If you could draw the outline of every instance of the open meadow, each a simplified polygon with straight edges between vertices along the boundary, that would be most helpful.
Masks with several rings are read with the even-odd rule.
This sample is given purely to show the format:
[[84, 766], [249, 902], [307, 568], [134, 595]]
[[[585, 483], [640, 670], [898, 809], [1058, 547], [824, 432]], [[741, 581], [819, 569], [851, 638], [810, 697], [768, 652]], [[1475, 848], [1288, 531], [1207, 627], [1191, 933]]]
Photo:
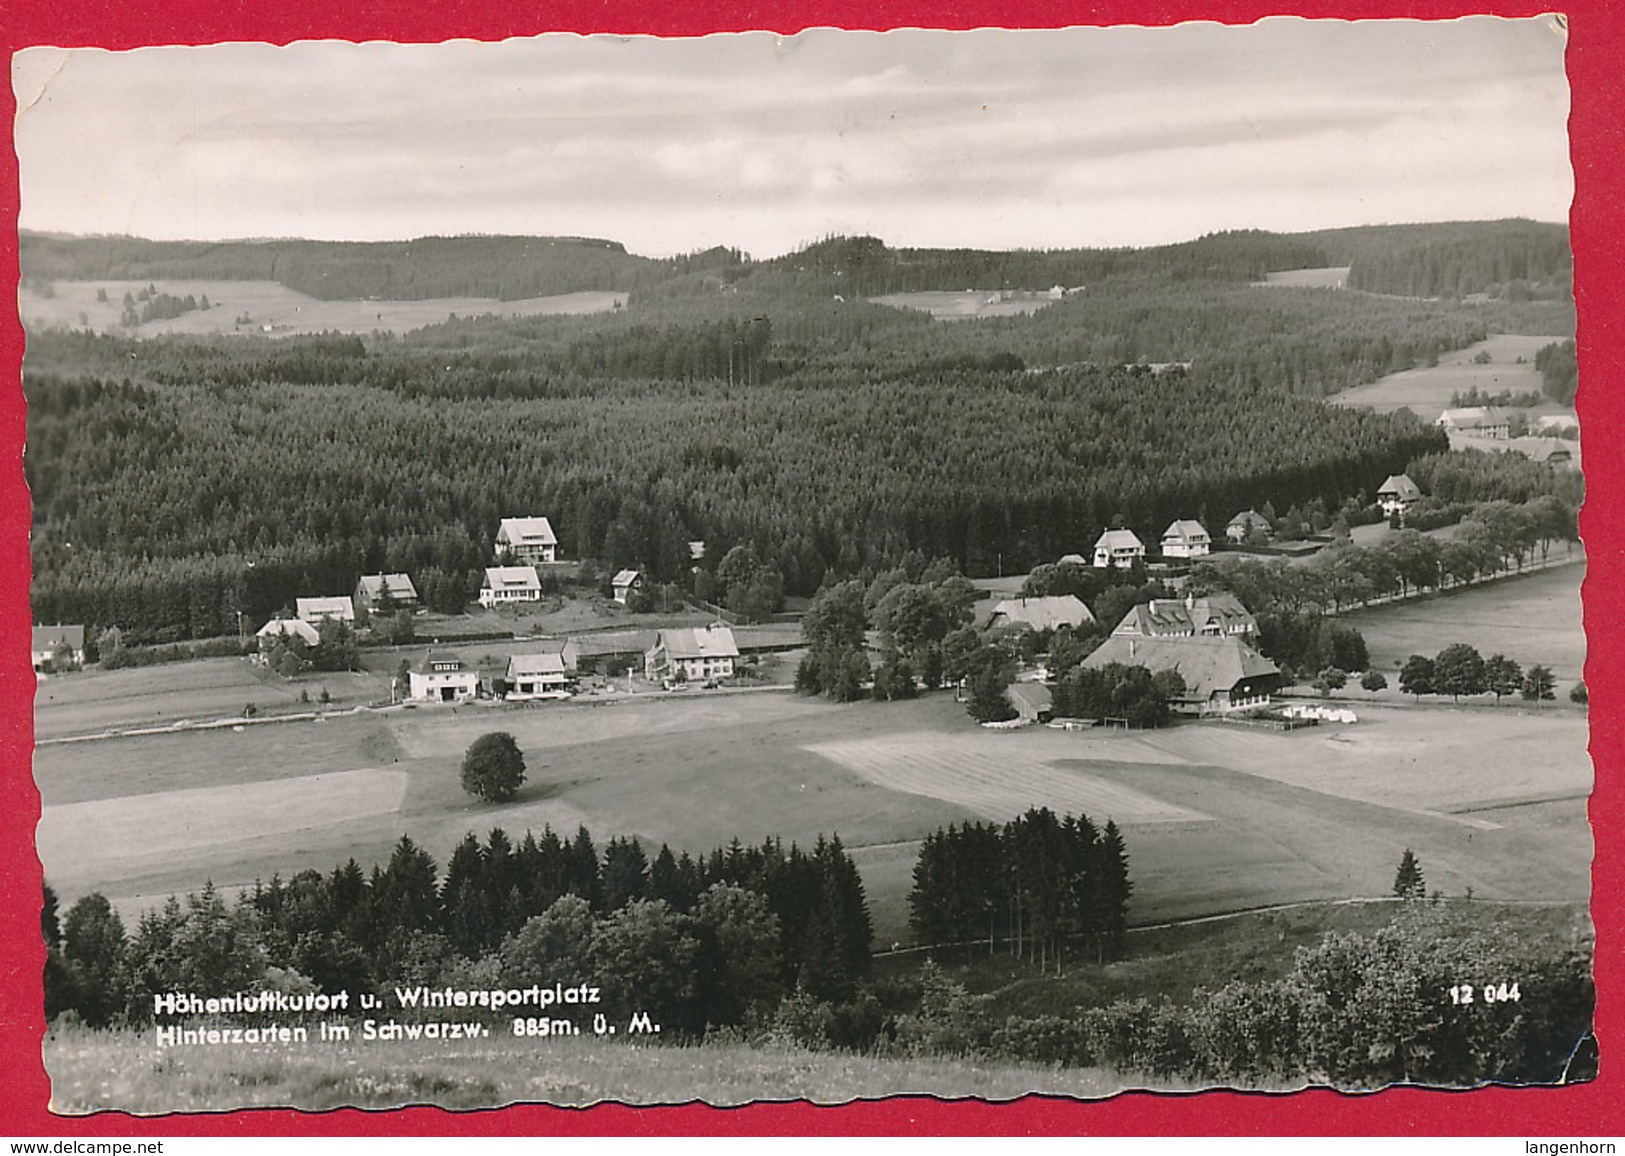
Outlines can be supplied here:
[[[1536, 354], [1542, 347], [1564, 340], [1566, 336], [1537, 336], [1498, 334], [1478, 343], [1442, 356], [1437, 365], [1392, 373], [1374, 382], [1338, 392], [1327, 399], [1333, 405], [1367, 407], [1383, 413], [1406, 407], [1423, 420], [1432, 423], [1451, 403], [1452, 395], [1474, 389], [1493, 395], [1505, 391], [1542, 393], [1542, 377], [1534, 364]], [[1534, 413], [1573, 413], [1554, 403], [1538, 407]], [[1490, 360], [1480, 363], [1476, 359], [1486, 353]]]
[[[240, 333], [292, 336], [328, 332], [364, 334], [376, 331], [400, 333], [444, 322], [452, 315], [467, 317], [486, 315], [509, 317], [607, 312], [626, 304], [627, 293], [583, 292], [511, 301], [469, 297], [410, 300], [320, 300], [270, 281], [65, 281], [55, 281], [51, 297], [26, 287], [19, 292], [19, 308], [24, 324], [32, 328], [89, 328], [99, 332], [156, 336], [170, 334], [204, 335]], [[120, 327], [123, 296], [145, 290], [150, 284], [171, 297], [207, 297], [211, 306], [172, 319], [151, 321], [132, 331]]]
[[[736, 838], [748, 843], [772, 836], [807, 846], [820, 835], [838, 834], [864, 875], [879, 947], [910, 942], [906, 904], [918, 839], [950, 822], [1007, 820], [1036, 805], [1118, 821], [1127, 839], [1135, 888], [1131, 922], [1141, 924], [1298, 901], [1387, 894], [1400, 853], [1409, 846], [1424, 862], [1430, 889], [1491, 899], [1584, 901], [1589, 893], [1590, 837], [1584, 805], [1592, 783], [1583, 711], [1561, 708], [1414, 706], [1391, 690], [1357, 722], [1283, 734], [1220, 723], [1187, 723], [1159, 732], [984, 731], [944, 692], [910, 702], [840, 706], [783, 692], [640, 696], [596, 703], [439, 706], [42, 745], [34, 767], [45, 807], [38, 841], [47, 876], [67, 904], [92, 889], [108, 895], [130, 920], [166, 895], [213, 883], [228, 891], [311, 867], [326, 871], [352, 856], [369, 868], [405, 833], [444, 863], [466, 832], [589, 829], [600, 844], [619, 834], [701, 855]], [[514, 801], [493, 806], [463, 793], [457, 771], [468, 744], [491, 730], [511, 731], [527, 756], [528, 780]], [[193, 664], [178, 664], [150, 676], [188, 686]]]
[[1372, 668], [1387, 673], [1391, 687], [1398, 687], [1394, 674], [1411, 654], [1434, 655], [1443, 647], [1458, 642], [1474, 646], [1485, 657], [1501, 652], [1525, 668], [1538, 664], [1553, 670], [1561, 703], [1567, 708], [1566, 691], [1581, 678], [1586, 646], [1579, 591], [1587, 569], [1577, 550], [1575, 562], [1406, 601], [1366, 608], [1343, 615], [1341, 619], [1359, 630], [1366, 640]]

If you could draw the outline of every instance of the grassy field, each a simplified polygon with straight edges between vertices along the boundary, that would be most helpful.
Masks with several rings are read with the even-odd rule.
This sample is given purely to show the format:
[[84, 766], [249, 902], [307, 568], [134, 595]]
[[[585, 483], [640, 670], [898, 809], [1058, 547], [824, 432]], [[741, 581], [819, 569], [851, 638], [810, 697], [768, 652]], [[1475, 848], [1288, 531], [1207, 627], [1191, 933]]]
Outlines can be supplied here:
[[884, 1059], [781, 1045], [710, 1044], [702, 1047], [640, 1046], [585, 1037], [535, 1039], [493, 1038], [432, 1044], [363, 1043], [283, 1045], [261, 1051], [156, 1050], [147, 1036], [69, 1028], [49, 1033], [43, 1047], [52, 1086], [51, 1111], [71, 1115], [113, 1109], [142, 1112], [203, 1111], [280, 1106], [319, 1110], [350, 1106], [378, 1109], [430, 1104], [454, 1110], [538, 1102], [561, 1106], [582, 1106], [609, 1101], [648, 1105], [698, 1102], [718, 1106], [793, 1099], [829, 1105], [898, 1094], [1006, 1101], [1033, 1094], [1095, 1099], [1133, 1088], [1168, 1088], [1166, 1081], [1124, 1077], [1110, 1071], [943, 1059]]
[[948, 320], [987, 317], [1003, 317], [1030, 314], [1055, 302], [1045, 292], [1015, 292], [1005, 296], [994, 290], [966, 290], [962, 292], [940, 291], [920, 291], [894, 294], [873, 298], [874, 302], [892, 307], [912, 309], [929, 312], [934, 318]]
[[[1387, 375], [1377, 381], [1333, 394], [1327, 401], [1336, 405], [1368, 407], [1384, 413], [1404, 407], [1430, 423], [1451, 405], [1452, 394], [1475, 388], [1493, 395], [1502, 391], [1542, 393], [1542, 377], [1533, 364], [1538, 349], [1569, 336], [1495, 335], [1475, 345], [1444, 355], [1436, 366], [1407, 370]], [[1570, 413], [1561, 407], [1553, 404], [1539, 406], [1535, 413]], [[1490, 360], [1482, 365], [1474, 361], [1480, 353], [1489, 353]]]
[[[838, 706], [781, 692], [667, 696], [524, 707], [485, 703], [43, 745], [34, 764], [45, 807], [39, 844], [48, 875], [65, 901], [101, 889], [130, 918], [165, 895], [213, 883], [228, 890], [309, 867], [328, 870], [351, 856], [368, 866], [405, 833], [444, 863], [466, 831], [589, 828], [601, 843], [616, 834], [699, 854], [730, 841], [777, 837], [807, 845], [820, 834], [840, 834], [864, 874], [879, 945], [909, 942], [906, 901], [918, 838], [953, 821], [1007, 819], [1037, 804], [1118, 820], [1129, 840], [1137, 924], [1302, 900], [1385, 894], [1406, 846], [1423, 858], [1432, 888], [1486, 898], [1583, 900], [1589, 893], [1590, 838], [1584, 808], [1591, 781], [1583, 713], [1567, 705], [1534, 711], [1402, 704], [1392, 690], [1356, 724], [1281, 734], [1204, 722], [1151, 733], [985, 732], [944, 692], [909, 703]], [[526, 753], [529, 781], [510, 804], [477, 803], [462, 792], [456, 771], [468, 743], [489, 730], [510, 730]], [[211, 692], [213, 662], [141, 671], [157, 697]], [[1577, 582], [1578, 566], [1510, 584]]]
[[[270, 281], [170, 281], [154, 283], [159, 291], [178, 297], [207, 295], [212, 307], [125, 331], [119, 324], [124, 293], [138, 294], [149, 282], [98, 281], [57, 281], [51, 298], [25, 288], [19, 292], [19, 311], [25, 326], [90, 328], [100, 332], [133, 333], [137, 335], [246, 333], [291, 336], [335, 331], [347, 333], [402, 332], [444, 322], [453, 313], [461, 317], [484, 315], [525, 316], [605, 312], [625, 303], [626, 293], [588, 292], [511, 301], [479, 298], [444, 298], [410, 301], [321, 301]], [[107, 301], [97, 301], [97, 290], [106, 290]], [[246, 314], [248, 324], [236, 324]]]
[[1581, 678], [1586, 639], [1581, 615], [1580, 587], [1586, 570], [1582, 561], [1405, 602], [1366, 608], [1343, 616], [1344, 620], [1361, 631], [1366, 640], [1372, 667], [1388, 673], [1391, 686], [1398, 687], [1394, 673], [1412, 653], [1432, 656], [1449, 643], [1462, 642], [1473, 646], [1486, 656], [1502, 652], [1525, 668], [1537, 664], [1551, 668], [1556, 678], [1560, 701], [1565, 708], [1567, 689]]
[[1266, 273], [1264, 281], [1258, 284], [1272, 286], [1342, 289], [1345, 285], [1351, 267], [1343, 266], [1292, 270]]

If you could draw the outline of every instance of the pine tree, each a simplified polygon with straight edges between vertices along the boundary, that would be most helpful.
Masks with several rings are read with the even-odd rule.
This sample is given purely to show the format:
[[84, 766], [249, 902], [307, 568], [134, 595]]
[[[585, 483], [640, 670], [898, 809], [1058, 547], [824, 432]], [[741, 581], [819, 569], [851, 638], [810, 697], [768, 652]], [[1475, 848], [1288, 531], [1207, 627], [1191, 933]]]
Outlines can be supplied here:
[[1408, 847], [1404, 852], [1395, 876], [1393, 887], [1393, 894], [1403, 899], [1421, 899], [1425, 894], [1425, 880], [1418, 860]]

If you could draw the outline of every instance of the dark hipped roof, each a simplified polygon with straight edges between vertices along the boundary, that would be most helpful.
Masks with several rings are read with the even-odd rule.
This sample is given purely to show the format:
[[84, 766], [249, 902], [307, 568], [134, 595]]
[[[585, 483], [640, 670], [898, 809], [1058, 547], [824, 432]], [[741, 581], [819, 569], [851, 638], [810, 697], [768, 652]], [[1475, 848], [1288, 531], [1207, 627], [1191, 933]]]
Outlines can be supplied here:
[[1085, 659], [1084, 666], [1099, 668], [1112, 663], [1145, 667], [1153, 672], [1170, 669], [1178, 672], [1186, 683], [1185, 699], [1206, 700], [1217, 690], [1228, 690], [1245, 681], [1280, 675], [1278, 668], [1237, 636], [1207, 636], [1150, 638], [1113, 635]]

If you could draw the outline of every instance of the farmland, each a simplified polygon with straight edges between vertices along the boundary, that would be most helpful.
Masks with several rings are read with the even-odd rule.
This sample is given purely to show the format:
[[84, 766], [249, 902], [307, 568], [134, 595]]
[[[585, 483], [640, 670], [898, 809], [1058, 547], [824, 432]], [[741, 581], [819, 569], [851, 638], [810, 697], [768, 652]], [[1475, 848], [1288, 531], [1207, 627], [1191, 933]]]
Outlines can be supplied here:
[[[338, 715], [328, 719], [47, 745], [36, 752], [35, 771], [46, 809], [38, 840], [48, 876], [66, 900], [101, 889], [130, 917], [163, 895], [213, 882], [226, 890], [354, 857], [366, 866], [407, 833], [443, 863], [466, 831], [589, 828], [599, 840], [620, 834], [701, 854], [736, 837], [750, 843], [770, 834], [807, 845], [820, 834], [838, 833], [864, 875], [879, 945], [908, 940], [906, 900], [917, 839], [949, 822], [1008, 819], [1037, 804], [1118, 820], [1128, 837], [1135, 888], [1136, 924], [1299, 900], [1386, 894], [1400, 851], [1410, 846], [1427, 866], [1429, 887], [1487, 898], [1585, 900], [1591, 849], [1584, 808], [1591, 781], [1584, 716], [1571, 709], [1414, 707], [1391, 691], [1356, 724], [1285, 734], [1197, 723], [1162, 732], [982, 731], [945, 692], [910, 703], [838, 706], [781, 693], [741, 693], [524, 708], [486, 705]], [[476, 804], [461, 792], [455, 769], [472, 738], [495, 728], [511, 731], [528, 757], [528, 782], [506, 805]], [[145, 672], [155, 694], [210, 693], [192, 663]], [[63, 706], [44, 704], [41, 727], [51, 728]], [[108, 823], [141, 837], [110, 837]]]
[[1537, 663], [1553, 670], [1560, 692], [1581, 678], [1586, 642], [1581, 616], [1580, 587], [1586, 569], [1583, 564], [1568, 564], [1405, 602], [1368, 608], [1343, 616], [1364, 635], [1373, 669], [1393, 672], [1412, 654], [1433, 655], [1450, 643], [1465, 642], [1486, 656], [1502, 652], [1526, 668]]
[[[1425, 421], [1434, 421], [1445, 408], [1450, 408], [1452, 395], [1474, 389], [1493, 395], [1505, 391], [1542, 393], [1542, 378], [1534, 363], [1536, 353], [1543, 347], [1567, 337], [1499, 334], [1441, 357], [1436, 365], [1395, 372], [1368, 384], [1346, 389], [1327, 398], [1332, 405], [1370, 408], [1384, 413], [1407, 408]], [[1538, 408], [1537, 413], [1566, 412], [1554, 404]], [[1480, 363], [1476, 359], [1486, 353], [1490, 360]]]
[[137, 294], [151, 285], [173, 297], [207, 297], [212, 308], [190, 312], [176, 318], [146, 323], [133, 332], [140, 336], [251, 333], [291, 336], [331, 332], [366, 334], [375, 332], [400, 333], [446, 321], [449, 315], [519, 317], [606, 312], [625, 305], [626, 293], [582, 292], [510, 301], [470, 297], [451, 297], [420, 300], [320, 300], [271, 281], [149, 281], [56, 281], [49, 297], [25, 287], [18, 296], [22, 321], [30, 327], [88, 328], [98, 332], [128, 332], [119, 326], [124, 293]]

